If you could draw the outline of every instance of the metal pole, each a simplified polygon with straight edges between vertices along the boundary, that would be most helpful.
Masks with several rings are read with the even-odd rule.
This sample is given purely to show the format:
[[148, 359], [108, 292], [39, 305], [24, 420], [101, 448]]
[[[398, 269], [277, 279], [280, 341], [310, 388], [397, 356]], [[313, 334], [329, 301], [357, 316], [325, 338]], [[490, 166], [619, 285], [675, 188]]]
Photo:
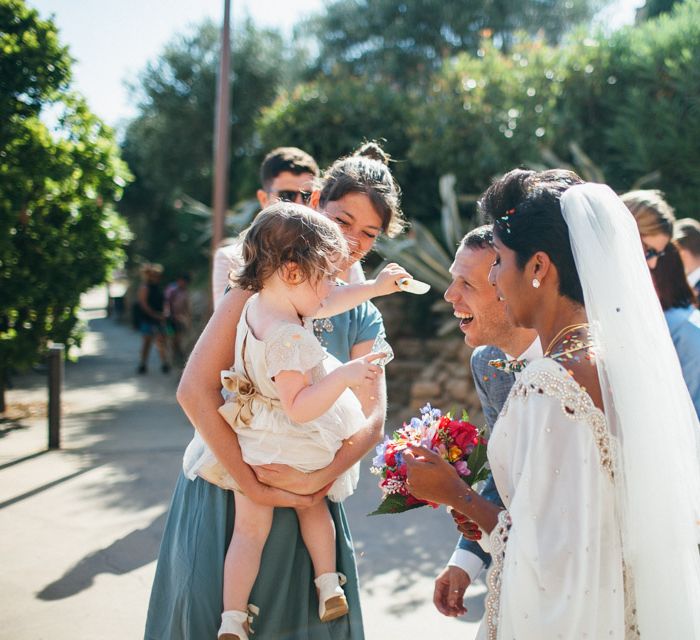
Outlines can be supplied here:
[[224, 229], [224, 217], [227, 206], [230, 132], [230, 0], [224, 0], [224, 16], [222, 30], [220, 60], [217, 90], [217, 99], [214, 146], [214, 174], [213, 199], [212, 239], [211, 252], [212, 256], [222, 241]]
[[48, 360], [48, 449], [60, 449], [61, 398], [61, 392], [63, 384], [64, 370], [64, 345], [59, 343], [55, 343], [49, 347]]

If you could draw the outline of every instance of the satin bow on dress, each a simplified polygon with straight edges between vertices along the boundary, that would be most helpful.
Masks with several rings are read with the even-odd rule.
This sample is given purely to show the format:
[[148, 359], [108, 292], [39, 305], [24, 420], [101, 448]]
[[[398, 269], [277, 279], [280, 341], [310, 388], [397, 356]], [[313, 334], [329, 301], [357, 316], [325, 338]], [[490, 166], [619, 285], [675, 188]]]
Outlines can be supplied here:
[[269, 408], [276, 407], [281, 407], [280, 401], [261, 394], [247, 377], [231, 370], [221, 371], [221, 379], [222, 385], [229, 395], [224, 404], [217, 410], [232, 428], [242, 428], [249, 427], [254, 414], [253, 403], [256, 399], [264, 404]]

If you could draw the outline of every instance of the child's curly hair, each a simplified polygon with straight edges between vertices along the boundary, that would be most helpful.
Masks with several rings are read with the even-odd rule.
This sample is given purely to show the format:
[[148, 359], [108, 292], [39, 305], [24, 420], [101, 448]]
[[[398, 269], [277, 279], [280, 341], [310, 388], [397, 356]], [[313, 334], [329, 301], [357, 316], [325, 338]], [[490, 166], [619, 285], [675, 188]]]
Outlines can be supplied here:
[[264, 209], [255, 219], [244, 235], [242, 246], [243, 266], [237, 274], [232, 274], [232, 284], [237, 287], [257, 292], [262, 289], [266, 280], [288, 263], [296, 263], [304, 281], [315, 282], [336, 271], [336, 263], [348, 258], [347, 244], [337, 225], [322, 215], [302, 205], [286, 202], [278, 202]]

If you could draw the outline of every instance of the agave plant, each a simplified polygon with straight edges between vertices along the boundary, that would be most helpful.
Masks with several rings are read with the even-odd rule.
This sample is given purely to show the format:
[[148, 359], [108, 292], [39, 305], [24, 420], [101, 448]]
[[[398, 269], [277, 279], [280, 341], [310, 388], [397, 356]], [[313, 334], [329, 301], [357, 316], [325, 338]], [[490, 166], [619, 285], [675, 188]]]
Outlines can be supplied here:
[[[465, 232], [475, 226], [475, 220], [471, 219], [467, 230], [463, 225], [459, 215], [458, 204], [476, 203], [479, 195], [467, 194], [456, 195], [456, 177], [452, 174], [446, 174], [439, 179], [439, 191], [442, 202], [441, 217], [442, 243], [426, 227], [417, 221], [411, 221], [411, 230], [405, 239], [395, 240], [380, 238], [375, 245], [375, 249], [385, 260], [398, 262], [420, 280], [427, 282], [438, 292], [444, 292], [451, 282], [449, 271], [453, 255]], [[533, 163], [528, 166], [536, 171], [557, 167], [574, 171], [587, 181], [605, 183], [604, 173], [576, 142], [570, 142], [569, 147], [573, 163], [563, 162], [550, 148], [541, 148], [542, 163]], [[660, 173], [655, 171], [641, 177], [632, 184], [628, 190], [640, 189], [658, 180]], [[451, 306], [441, 299], [434, 303], [433, 311], [441, 314], [451, 312]], [[444, 335], [455, 329], [455, 324], [451, 319], [441, 323], [437, 335]]]
[[[436, 292], [444, 293], [451, 281], [449, 268], [453, 260], [454, 253], [464, 234], [464, 227], [458, 211], [458, 200], [464, 202], [475, 201], [477, 197], [469, 195], [458, 197], [455, 190], [456, 179], [453, 174], [446, 174], [439, 179], [439, 191], [442, 202], [441, 217], [442, 243], [423, 225], [417, 221], [411, 221], [411, 229], [407, 238], [396, 240], [381, 237], [375, 245], [375, 249], [385, 260], [398, 262], [417, 279], [429, 283]], [[434, 303], [433, 311], [442, 314], [452, 311], [449, 304], [441, 299]], [[453, 320], [442, 322], [437, 335], [445, 335], [456, 327]]]
[[[212, 235], [212, 226], [211, 222], [213, 214], [212, 208], [205, 204], [185, 194], [175, 201], [175, 208], [183, 212], [202, 219], [198, 241], [201, 246], [206, 247], [210, 244]], [[233, 209], [226, 210], [224, 221], [225, 234], [229, 236], [236, 235], [251, 223], [260, 207], [256, 198], [238, 202]]]
[[452, 174], [441, 176], [439, 183], [440, 195], [443, 203], [441, 211], [441, 226], [443, 237], [442, 245], [424, 225], [417, 221], [412, 221], [408, 237], [396, 240], [381, 237], [374, 246], [378, 253], [387, 260], [399, 262], [417, 278], [426, 282], [436, 289], [444, 291], [450, 282], [449, 270], [452, 260], [452, 256], [445, 247], [457, 247], [462, 237], [462, 223], [459, 215], [455, 190], [456, 177]]
[[[574, 171], [583, 179], [588, 182], [605, 183], [606, 179], [602, 170], [581, 148], [576, 142], [571, 142], [568, 146], [573, 162], [567, 163], [560, 159], [550, 148], [544, 147], [540, 151], [544, 164], [533, 164], [529, 165], [531, 169], [540, 170], [555, 168], [568, 169]], [[626, 191], [630, 191], [644, 188], [659, 180], [661, 173], [656, 170], [637, 179]]]

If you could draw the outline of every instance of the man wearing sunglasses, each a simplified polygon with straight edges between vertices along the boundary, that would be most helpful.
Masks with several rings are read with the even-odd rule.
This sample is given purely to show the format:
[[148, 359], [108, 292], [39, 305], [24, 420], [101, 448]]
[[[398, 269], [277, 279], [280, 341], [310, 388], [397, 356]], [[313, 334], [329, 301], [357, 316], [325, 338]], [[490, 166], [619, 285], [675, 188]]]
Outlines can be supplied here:
[[313, 182], [319, 175], [319, 169], [315, 160], [307, 153], [300, 149], [293, 147], [280, 147], [269, 152], [261, 164], [260, 175], [262, 188], [257, 191], [257, 198], [262, 209], [281, 200], [306, 205], [313, 189]]
[[[262, 209], [281, 200], [307, 205], [312, 190], [314, 181], [320, 174], [319, 168], [314, 158], [304, 151], [295, 147], [278, 147], [269, 152], [265, 157], [260, 168], [261, 188], [257, 190], [256, 197]], [[219, 248], [214, 257], [212, 275], [212, 293], [215, 306], [223, 295], [228, 283], [228, 275], [233, 265], [233, 259], [236, 252], [235, 245], [229, 244]]]

